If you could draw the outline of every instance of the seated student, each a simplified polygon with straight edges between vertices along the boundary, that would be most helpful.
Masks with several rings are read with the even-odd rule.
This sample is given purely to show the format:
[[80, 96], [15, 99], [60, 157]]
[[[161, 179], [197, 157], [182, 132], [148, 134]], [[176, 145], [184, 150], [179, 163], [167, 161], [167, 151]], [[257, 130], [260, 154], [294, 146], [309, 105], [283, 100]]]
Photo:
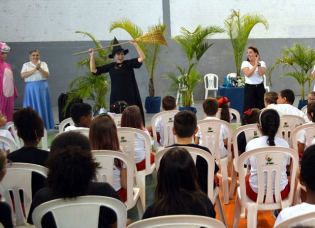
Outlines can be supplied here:
[[[192, 144], [192, 140], [197, 131], [198, 131], [196, 115], [192, 112], [188, 111], [181, 111], [175, 115], [174, 120], [174, 126], [172, 130], [174, 135], [177, 137], [178, 143], [171, 146], [171, 147], [176, 146], [182, 146], [198, 148], [206, 151], [211, 154], [208, 148], [198, 145]], [[203, 158], [197, 155], [196, 165], [198, 176], [198, 183], [202, 191], [206, 194], [208, 190], [207, 185], [208, 176], [207, 175], [208, 165], [207, 161]], [[215, 175], [214, 177], [215, 181], [214, 186], [219, 184], [219, 178]], [[215, 162], [215, 168], [214, 175], [219, 171], [219, 168]]]
[[157, 216], [174, 215], [186, 214], [204, 216], [215, 218], [215, 211], [211, 202], [207, 195], [201, 191], [196, 180], [198, 175], [192, 158], [187, 149], [175, 147], [165, 153], [160, 162], [160, 166], [157, 175], [157, 186], [155, 192], [155, 203], [149, 206], [145, 212], [142, 219], [152, 218]]
[[[127, 107], [122, 114], [121, 123], [121, 127], [128, 127], [135, 128], [141, 130], [150, 136], [148, 130], [144, 127], [139, 107], [135, 105], [134, 105]], [[145, 155], [146, 157], [145, 150], [145, 140], [140, 135], [136, 134], [135, 139], [134, 145], [135, 158], [134, 158], [136, 165], [137, 170], [140, 171], [145, 169]], [[154, 162], [155, 156], [152, 152], [150, 155], [150, 161], [152, 165]], [[153, 141], [151, 139], [150, 145], [153, 145]]]
[[264, 103], [265, 107], [266, 107], [271, 104], [277, 104], [278, 96], [279, 95], [275, 92], [271, 92], [273, 91], [270, 92], [266, 92], [264, 95]]
[[[259, 113], [260, 115], [260, 111], [258, 108], [254, 108], [248, 110], [243, 113], [242, 122], [242, 126], [244, 126], [248, 124], [253, 124], [258, 123]], [[237, 138], [238, 148], [239, 155], [245, 152], [246, 146], [247, 144], [245, 134], [244, 132], [241, 132], [238, 136]]]
[[302, 158], [301, 163], [300, 174], [299, 178], [302, 185], [303, 184], [306, 188], [306, 192], [307, 196], [306, 201], [301, 204], [300, 204], [283, 209], [278, 216], [274, 225], [276, 225], [282, 221], [290, 218], [296, 216], [304, 214], [311, 212], [315, 212], [315, 183], [314, 176], [313, 176], [315, 172], [315, 145], [313, 145], [305, 149]]
[[[162, 100], [162, 108], [165, 112], [166, 111], [176, 110], [177, 106], [176, 105], [176, 101], [174, 97], [170, 96], [165, 96]], [[156, 121], [155, 125], [156, 129], [157, 137], [157, 141], [162, 147], [164, 143], [164, 136], [163, 125], [161, 117], [159, 117]], [[151, 136], [152, 137], [153, 137], [152, 126], [148, 126], [147, 128]]]
[[[306, 146], [310, 146], [308, 145], [306, 145], [306, 132], [303, 130], [299, 132], [297, 136], [298, 146], [298, 150], [300, 158], [301, 158], [302, 155]], [[315, 123], [315, 102], [312, 102], [307, 104], [307, 116], [309, 119], [311, 121], [305, 124]]]
[[[308, 103], [311, 103], [315, 101], [315, 91], [314, 91], [309, 94], [308, 95]], [[306, 117], [307, 115], [307, 107], [303, 112]], [[307, 116], [306, 122], [310, 122], [309, 118]]]
[[[114, 189], [107, 183], [93, 182], [97, 169], [97, 164], [93, 159], [88, 139], [87, 137], [77, 132], [73, 132], [65, 132], [59, 135], [53, 140], [51, 148], [51, 154], [47, 162], [48, 173], [47, 180], [47, 187], [42, 189], [37, 192], [33, 200], [28, 217], [28, 223], [33, 224], [32, 217], [32, 213], [36, 207], [44, 203], [52, 200], [61, 198], [68, 199], [74, 199], [79, 196], [89, 195], [106, 196], [120, 200], [120, 198]], [[114, 211], [106, 207], [101, 207], [99, 214], [99, 222], [98, 227], [114, 227], [117, 221], [117, 217]], [[47, 213], [42, 220], [43, 227], [56, 227], [52, 213]]]
[[[2, 202], [1, 200], [2, 196], [0, 194], [0, 226], [2, 225], [3, 227], [8, 228], [13, 228], [12, 217], [11, 213], [11, 209], [9, 205], [5, 202]], [[11, 166], [12, 163], [7, 163], [7, 160], [5, 152], [2, 150], [0, 150], [0, 183], [6, 174], [6, 168]]]
[[[0, 129], [0, 136], [3, 136], [12, 140], [13, 142], [14, 140], [11, 134], [8, 130], [4, 129]], [[6, 152], [6, 154], [9, 154], [10, 153], [10, 149], [9, 145], [8, 145], [5, 143], [1, 141], [0, 144], [0, 150], [2, 150]], [[6, 126], [7, 122], [7, 117], [3, 115], [1, 111], [0, 112], [0, 127], [5, 126]]]
[[[210, 98], [205, 99], [203, 103], [203, 110], [207, 117], [206, 116], [205, 120], [211, 119], [215, 120], [219, 120], [216, 116], [217, 111], [218, 113], [218, 101], [214, 98], [208, 97]], [[219, 143], [220, 154], [220, 158], [226, 157], [228, 152], [226, 148], [227, 147], [228, 131], [227, 127], [223, 125], [222, 124], [221, 129]], [[200, 128], [195, 136], [195, 144], [198, 145], [198, 144], [202, 146], [203, 144], [202, 139], [202, 135], [200, 130]]]
[[75, 125], [73, 126], [69, 126], [65, 128], [65, 131], [68, 131], [78, 129], [90, 128], [91, 122], [93, 118], [92, 111], [92, 109], [90, 105], [85, 103], [76, 103], [71, 107], [70, 114], [70, 115]]
[[218, 101], [218, 107], [221, 108], [221, 114], [220, 119], [225, 121], [229, 123], [230, 123], [233, 118], [233, 116], [230, 112], [229, 110], [230, 104], [230, 103], [227, 97], [217, 96], [216, 98]]
[[110, 107], [110, 112], [118, 114], [122, 114], [125, 108], [129, 106], [128, 105], [127, 102], [123, 101], [117, 101], [112, 105]]
[[[276, 110], [272, 109], [267, 109], [260, 112], [258, 127], [260, 132], [262, 136], [258, 138], [253, 139], [247, 143], [246, 151], [262, 147], [270, 146], [274, 146], [289, 147], [289, 144], [285, 140], [280, 138], [276, 136], [280, 123], [280, 119], [279, 115]], [[244, 165], [251, 165], [250, 173], [245, 177], [246, 185], [246, 194], [251, 200], [256, 201], [257, 197], [258, 187], [258, 177], [256, 165], [256, 161], [254, 156], [251, 156]], [[287, 197], [290, 191], [290, 185], [287, 178], [286, 169], [286, 165], [290, 165], [290, 156], [286, 155], [283, 163], [280, 188], [281, 192], [281, 198], [284, 199]]]

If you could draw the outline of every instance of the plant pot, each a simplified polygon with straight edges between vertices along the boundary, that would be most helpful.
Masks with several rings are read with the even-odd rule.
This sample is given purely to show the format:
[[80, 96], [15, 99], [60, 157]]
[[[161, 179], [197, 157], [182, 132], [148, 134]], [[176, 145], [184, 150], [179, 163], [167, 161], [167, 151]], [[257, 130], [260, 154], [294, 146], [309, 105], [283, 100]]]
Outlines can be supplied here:
[[187, 110], [190, 111], [194, 112], [196, 114], [197, 113], [197, 109], [194, 107], [179, 107], [179, 111]]
[[301, 110], [306, 104], [307, 106], [308, 101], [306, 99], [305, 101], [299, 100], [298, 109]]
[[147, 95], [145, 102], [145, 108], [147, 113], [158, 113], [160, 112], [161, 102], [161, 97], [156, 97], [152, 98], [148, 96]]

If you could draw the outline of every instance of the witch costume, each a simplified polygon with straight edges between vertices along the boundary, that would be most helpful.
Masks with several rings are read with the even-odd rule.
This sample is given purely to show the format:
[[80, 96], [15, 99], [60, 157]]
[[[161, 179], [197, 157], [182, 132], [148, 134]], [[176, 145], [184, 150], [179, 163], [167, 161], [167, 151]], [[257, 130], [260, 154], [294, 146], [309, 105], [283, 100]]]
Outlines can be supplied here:
[[0, 42], [0, 111], [1, 111], [3, 115], [7, 117], [7, 122], [12, 121], [13, 112], [14, 108], [14, 101], [18, 96], [18, 95], [14, 81], [11, 65], [5, 62], [1, 55], [3, 53], [7, 53], [10, 51], [10, 47], [5, 43]]
[[[141, 117], [142, 115], [143, 124], [145, 124], [144, 114], [143, 109], [142, 103], [137, 84], [135, 77], [134, 68], [140, 68], [142, 64], [138, 60], [138, 58], [128, 60], [124, 60], [120, 65], [114, 62], [98, 67], [96, 67], [97, 71], [94, 75], [99, 75], [105, 73], [109, 73], [111, 81], [110, 105], [112, 105], [117, 101], [124, 101], [128, 103], [128, 105], [137, 105], [140, 109]], [[113, 59], [116, 53], [123, 52], [125, 56], [129, 52], [128, 48], [124, 50], [120, 45], [118, 46], [114, 46], [112, 53], [108, 57]], [[114, 44], [119, 44], [116, 38], [114, 38]]]

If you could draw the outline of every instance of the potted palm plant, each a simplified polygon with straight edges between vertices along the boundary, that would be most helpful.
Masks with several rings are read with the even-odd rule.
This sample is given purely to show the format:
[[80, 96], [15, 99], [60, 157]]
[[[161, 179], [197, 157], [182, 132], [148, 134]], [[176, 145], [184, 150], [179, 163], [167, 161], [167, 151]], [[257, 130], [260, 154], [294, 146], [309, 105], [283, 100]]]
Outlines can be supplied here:
[[[160, 44], [154, 43], [156, 44], [142, 43], [139, 42], [138, 45], [140, 46], [146, 57], [145, 62], [146, 67], [149, 77], [149, 95], [145, 101], [145, 106], [147, 113], [157, 113], [160, 111], [161, 103], [161, 96], [155, 97], [154, 80], [155, 71], [159, 61], [159, 54], [162, 48]], [[122, 28], [130, 34], [133, 39], [135, 39], [143, 35], [143, 32], [141, 28], [129, 20], [125, 19], [112, 22], [110, 26], [110, 32], [117, 28]], [[166, 25], [159, 23], [159, 24], [148, 27], [148, 32], [151, 32], [157, 29], [161, 31], [165, 36], [166, 32]]]
[[313, 48], [306, 49], [305, 45], [300, 43], [296, 43], [291, 48], [284, 46], [281, 54], [283, 58], [275, 58], [276, 62], [271, 66], [267, 69], [267, 73], [269, 81], [272, 86], [272, 82], [271, 80], [274, 69], [282, 66], [283, 69], [289, 69], [293, 71], [282, 74], [280, 77], [281, 78], [288, 76], [292, 76], [296, 79], [300, 86], [301, 92], [301, 99], [299, 103], [299, 109], [308, 103], [305, 100], [305, 83], [309, 82], [308, 88], [308, 92], [310, 92], [310, 88], [313, 78], [311, 75], [311, 70], [315, 63], [315, 52]]
[[190, 107], [193, 102], [193, 92], [198, 83], [201, 81], [199, 73], [196, 69], [197, 64], [205, 53], [213, 44], [209, 44], [204, 40], [216, 33], [223, 33], [225, 30], [217, 26], [209, 26], [203, 28], [199, 25], [193, 33], [189, 31], [183, 27], [180, 29], [182, 34], [171, 38], [178, 43], [182, 52], [183, 52], [188, 61], [186, 68], [175, 65], [178, 70], [180, 74], [179, 78], [174, 72], [168, 72], [166, 76], [172, 80], [172, 83], [169, 89], [171, 91], [180, 92], [182, 96], [182, 103], [183, 107]]
[[228, 34], [233, 48], [233, 52], [235, 60], [236, 70], [237, 76], [240, 76], [241, 65], [243, 56], [249, 35], [254, 26], [260, 23], [264, 25], [267, 30], [268, 28], [268, 24], [266, 20], [262, 15], [258, 14], [246, 14], [241, 16], [239, 11], [232, 10], [232, 13], [227, 20], [224, 21], [225, 27]]
[[[94, 103], [93, 108], [93, 112], [98, 112], [100, 108], [107, 108], [105, 96], [109, 91], [108, 74], [103, 74], [98, 76], [94, 76], [90, 71], [90, 57], [85, 57], [77, 62], [77, 69], [82, 69], [88, 71], [84, 75], [76, 78], [71, 81], [70, 86], [70, 90], [68, 94], [68, 97], [65, 109], [73, 100], [78, 99], [85, 99], [92, 100]], [[111, 53], [111, 49], [107, 49], [103, 50], [97, 50], [98, 55], [95, 59], [97, 65], [104, 65], [112, 61], [107, 57]], [[97, 48], [101, 48], [102, 46], [100, 42], [90, 33], [81, 31], [76, 31], [76, 33], [80, 33], [86, 35], [91, 38]]]

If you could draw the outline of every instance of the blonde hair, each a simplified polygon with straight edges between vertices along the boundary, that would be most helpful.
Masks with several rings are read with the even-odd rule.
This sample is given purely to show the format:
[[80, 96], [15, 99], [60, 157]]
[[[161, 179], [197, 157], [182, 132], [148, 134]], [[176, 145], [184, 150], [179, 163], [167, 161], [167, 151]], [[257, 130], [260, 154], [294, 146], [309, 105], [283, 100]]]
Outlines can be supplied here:
[[278, 94], [275, 92], [266, 92], [264, 95], [264, 101], [269, 104], [277, 104]]
[[312, 92], [309, 94], [308, 93], [308, 98], [314, 102], [315, 100], [315, 92], [314, 91]]

